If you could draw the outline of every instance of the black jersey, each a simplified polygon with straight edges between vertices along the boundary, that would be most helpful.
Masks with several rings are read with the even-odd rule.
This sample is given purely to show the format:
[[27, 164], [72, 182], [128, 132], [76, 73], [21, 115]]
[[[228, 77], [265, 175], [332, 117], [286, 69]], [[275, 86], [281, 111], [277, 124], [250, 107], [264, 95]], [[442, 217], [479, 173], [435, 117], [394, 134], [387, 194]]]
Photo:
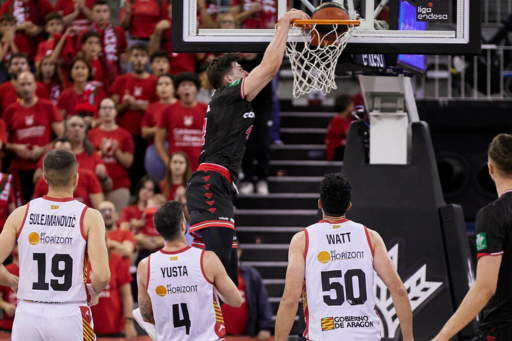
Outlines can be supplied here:
[[210, 100], [204, 123], [203, 130], [202, 150], [199, 160], [199, 164], [204, 163], [214, 163], [225, 167], [230, 171], [232, 181], [236, 181], [245, 151], [247, 141], [251, 132], [255, 115], [252, 111], [251, 105], [244, 97], [243, 89], [245, 78], [234, 81], [227, 86], [217, 90]]
[[502, 260], [499, 272], [496, 292], [481, 312], [481, 327], [501, 327], [512, 324], [512, 225], [512, 192], [504, 192], [501, 197], [479, 211], [477, 215], [476, 228], [476, 245], [479, 258], [485, 256], [489, 256], [502, 255]]

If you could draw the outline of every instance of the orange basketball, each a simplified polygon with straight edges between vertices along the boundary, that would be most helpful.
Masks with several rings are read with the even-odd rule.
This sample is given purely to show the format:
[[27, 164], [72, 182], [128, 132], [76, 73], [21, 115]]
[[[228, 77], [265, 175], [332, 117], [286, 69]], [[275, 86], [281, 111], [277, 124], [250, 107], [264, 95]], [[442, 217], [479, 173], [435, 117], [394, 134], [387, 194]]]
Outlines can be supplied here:
[[[328, 2], [320, 5], [316, 9], [312, 16], [312, 19], [345, 20], [351, 20], [348, 11], [341, 4], [334, 2]], [[326, 35], [333, 30], [333, 25], [316, 25], [316, 29], [319, 33], [319, 37], [313, 30], [312, 37], [312, 45], [317, 46], [322, 38], [324, 38], [323, 45], [327, 45], [331, 44], [336, 41], [336, 35]], [[348, 30], [347, 25], [338, 25], [336, 30], [337, 34], [341, 34]]]

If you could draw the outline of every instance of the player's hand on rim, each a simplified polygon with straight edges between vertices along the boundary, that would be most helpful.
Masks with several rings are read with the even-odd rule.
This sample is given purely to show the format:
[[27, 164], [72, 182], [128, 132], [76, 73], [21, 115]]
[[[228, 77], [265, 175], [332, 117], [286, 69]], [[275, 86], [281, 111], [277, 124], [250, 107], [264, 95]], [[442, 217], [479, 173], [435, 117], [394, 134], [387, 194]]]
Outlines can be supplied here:
[[293, 20], [304, 19], [311, 19], [309, 15], [304, 12], [300, 10], [295, 9], [291, 9], [291, 10], [285, 13], [281, 19], [287, 21], [291, 23]]

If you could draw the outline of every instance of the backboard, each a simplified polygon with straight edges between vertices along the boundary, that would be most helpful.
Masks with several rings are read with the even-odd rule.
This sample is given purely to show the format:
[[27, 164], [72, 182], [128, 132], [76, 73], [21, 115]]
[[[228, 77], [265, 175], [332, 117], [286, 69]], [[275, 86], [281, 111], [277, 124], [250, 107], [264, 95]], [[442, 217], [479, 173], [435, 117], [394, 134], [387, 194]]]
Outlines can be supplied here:
[[[389, 0], [335, 0], [347, 7], [352, 19], [361, 18], [362, 22], [350, 41], [344, 53], [415, 54], [448, 54], [457, 55], [480, 54], [480, 0]], [[233, 11], [241, 13], [249, 9], [251, 1], [245, 0], [206, 0], [206, 12], [201, 5], [201, 0], [173, 0], [173, 52], [263, 52], [273, 37], [275, 23], [286, 11], [288, 6], [301, 9], [311, 15], [311, 11], [298, 0], [251, 0], [260, 2], [265, 19], [260, 19], [259, 24], [254, 20], [260, 13], [255, 13], [242, 23], [240, 28], [228, 29], [205, 27], [202, 17], [207, 11], [213, 20], [219, 14]], [[289, 39], [299, 39], [298, 29], [291, 29]], [[326, 1], [310, 0], [311, 4], [315, 7]]]

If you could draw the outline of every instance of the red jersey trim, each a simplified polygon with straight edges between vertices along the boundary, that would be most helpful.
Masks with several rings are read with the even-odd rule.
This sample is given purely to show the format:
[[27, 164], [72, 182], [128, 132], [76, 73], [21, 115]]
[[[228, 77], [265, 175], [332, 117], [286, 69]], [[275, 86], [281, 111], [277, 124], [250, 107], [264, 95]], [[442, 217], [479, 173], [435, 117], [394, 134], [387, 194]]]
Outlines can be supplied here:
[[150, 259], [151, 255], [148, 256], [148, 260], [147, 277], [147, 281], [146, 288], [149, 293], [150, 274]]
[[372, 254], [372, 257], [374, 257], [374, 251], [373, 246], [372, 246], [370, 237], [366, 226], [364, 226], [364, 228], [367, 239], [368, 244]]
[[27, 203], [26, 207], [26, 211], [21, 225], [20, 229], [17, 234], [17, 238], [18, 240], [21, 233], [25, 223], [29, 210], [29, 207], [30, 203], [31, 202]]
[[321, 220], [317, 223], [323, 223], [336, 224], [340, 224], [348, 221], [349, 220], [345, 218], [334, 222], [330, 222], [324, 219]]
[[187, 245], [186, 247], [177, 251], [166, 251], [162, 249], [159, 251], [163, 254], [166, 254], [171, 255], [178, 254], [186, 251], [190, 249], [191, 247]]
[[235, 228], [234, 223], [228, 222], [230, 221], [217, 220], [214, 220], [210, 221], [206, 221], [193, 225], [189, 227], [189, 231], [192, 232], [202, 229], [212, 227], [221, 227], [230, 228], [234, 230]]
[[231, 178], [230, 173], [228, 169], [222, 166], [216, 164], [208, 163], [203, 163], [198, 167], [197, 171], [201, 170], [206, 172], [209, 171], [214, 171], [219, 173], [222, 175], [231, 183]]
[[305, 234], [305, 243], [304, 256], [304, 260], [306, 261], [309, 245], [309, 235], [307, 229], [303, 229], [303, 230]]
[[85, 241], [87, 241], [87, 236], [85, 235], [84, 228], [84, 221], [85, 213], [88, 207], [85, 207], [82, 212], [80, 219], [80, 231], [82, 236]]
[[504, 251], [500, 251], [502, 252], [490, 253], [477, 253], [477, 259], [480, 259], [481, 257], [488, 256], [496, 256], [503, 255], [504, 253]]
[[245, 78], [246, 77], [242, 78], [242, 83], [240, 88], [241, 90], [241, 98], [243, 99], [247, 98], [246, 97], [244, 93], [244, 88]]
[[75, 199], [71, 197], [65, 198], [58, 198], [50, 197], [46, 195], [42, 197], [42, 198], [49, 201], [62, 202], [67, 202], [75, 200]]
[[211, 281], [209, 279], [206, 274], [204, 270], [203, 262], [204, 254], [205, 251], [203, 250], [201, 253], [201, 257], [200, 264], [202, 273], [205, 279], [209, 284], [213, 285], [215, 284]]

